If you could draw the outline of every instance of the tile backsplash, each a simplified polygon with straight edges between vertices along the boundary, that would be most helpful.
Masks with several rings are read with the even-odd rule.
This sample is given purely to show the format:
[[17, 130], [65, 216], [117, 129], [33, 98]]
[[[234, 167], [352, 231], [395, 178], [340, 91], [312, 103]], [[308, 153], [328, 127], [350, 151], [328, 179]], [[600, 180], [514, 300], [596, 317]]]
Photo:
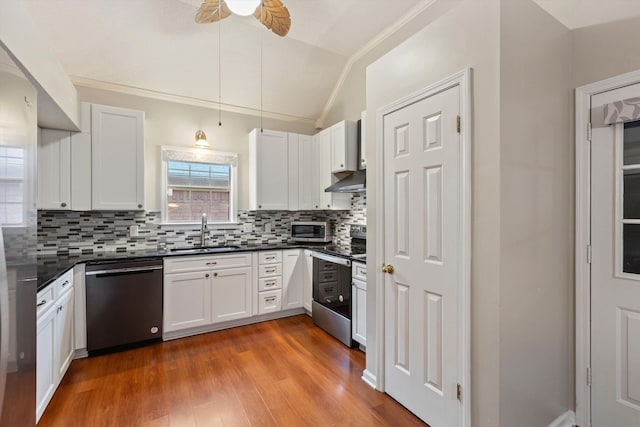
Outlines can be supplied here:
[[[55, 211], [38, 211], [38, 254], [67, 254], [72, 255], [98, 252], [121, 251], [192, 246], [200, 243], [200, 225], [184, 226], [161, 225], [160, 212], [99, 211], [83, 212]], [[326, 221], [332, 224], [334, 243], [345, 243], [349, 241], [349, 224], [366, 224], [366, 193], [354, 193], [350, 211], [238, 211], [238, 224], [211, 227], [208, 245], [234, 244], [251, 245], [274, 244], [288, 241], [290, 237], [290, 225], [292, 221]], [[134, 225], [139, 227], [138, 237], [130, 237], [129, 228]], [[246, 222], [252, 224], [250, 232], [244, 232]], [[265, 224], [271, 224], [271, 232], [265, 232]]]

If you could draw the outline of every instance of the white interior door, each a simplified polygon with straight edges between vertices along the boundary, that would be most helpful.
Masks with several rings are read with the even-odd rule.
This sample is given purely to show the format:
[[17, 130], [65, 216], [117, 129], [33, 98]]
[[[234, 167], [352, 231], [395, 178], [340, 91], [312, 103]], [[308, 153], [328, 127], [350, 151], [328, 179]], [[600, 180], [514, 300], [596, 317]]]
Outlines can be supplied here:
[[640, 426], [640, 121], [608, 126], [604, 124], [603, 105], [609, 103], [633, 97], [640, 97], [640, 85], [634, 85], [593, 96], [591, 118], [593, 133], [591, 145], [591, 236], [592, 254], [591, 277], [591, 364], [592, 374], [591, 397], [591, 419], [593, 427], [621, 427]]
[[460, 138], [456, 124], [460, 111], [460, 88], [456, 86], [383, 116], [385, 262], [395, 269], [384, 276], [385, 298], [385, 391], [433, 427], [459, 426], [460, 403], [457, 398], [457, 386], [460, 381], [459, 354], [459, 288], [462, 278], [460, 249], [463, 244], [460, 168], [462, 164]]

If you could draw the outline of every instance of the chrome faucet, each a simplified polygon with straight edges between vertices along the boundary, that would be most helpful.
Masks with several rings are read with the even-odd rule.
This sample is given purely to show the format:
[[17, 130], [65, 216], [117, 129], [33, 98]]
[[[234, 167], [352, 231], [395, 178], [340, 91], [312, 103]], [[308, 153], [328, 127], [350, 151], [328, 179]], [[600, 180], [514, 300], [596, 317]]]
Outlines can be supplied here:
[[207, 223], [207, 214], [203, 212], [201, 220], [201, 224], [200, 237], [201, 237], [200, 244], [201, 248], [206, 246], [207, 233], [208, 235], [209, 231]]

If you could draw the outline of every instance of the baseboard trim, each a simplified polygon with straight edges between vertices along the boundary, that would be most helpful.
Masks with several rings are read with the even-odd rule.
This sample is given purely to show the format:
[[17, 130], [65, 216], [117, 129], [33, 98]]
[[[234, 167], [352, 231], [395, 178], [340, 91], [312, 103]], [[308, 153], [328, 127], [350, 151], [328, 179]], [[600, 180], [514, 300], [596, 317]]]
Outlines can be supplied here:
[[296, 308], [267, 314], [254, 316], [242, 319], [194, 328], [164, 333], [162, 337], [163, 341], [167, 341], [205, 333], [213, 332], [226, 329], [253, 324], [265, 321], [273, 320], [298, 315], [305, 314], [305, 310], [302, 308]]
[[551, 423], [547, 427], [574, 427], [576, 418], [575, 412], [570, 410], [562, 414]]
[[377, 389], [377, 383], [376, 376], [371, 373], [370, 371], [365, 369], [362, 376], [362, 380], [370, 386], [375, 389]]

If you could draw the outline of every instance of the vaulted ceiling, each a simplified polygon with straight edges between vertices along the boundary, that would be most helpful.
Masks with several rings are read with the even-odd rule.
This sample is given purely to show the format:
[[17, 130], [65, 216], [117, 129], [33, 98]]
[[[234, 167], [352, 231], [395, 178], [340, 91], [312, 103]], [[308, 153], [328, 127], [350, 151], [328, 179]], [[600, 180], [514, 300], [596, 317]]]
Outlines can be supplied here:
[[[231, 16], [219, 23], [200, 25], [194, 23], [195, 12], [202, 0], [26, 0], [32, 16], [66, 71], [76, 83], [91, 85], [115, 84], [122, 88], [190, 98], [196, 101], [217, 102], [220, 94], [223, 104], [257, 110], [263, 105], [265, 111], [313, 121], [320, 117], [341, 74], [350, 57], [367, 50], [381, 33], [431, 4], [435, 0], [283, 0], [293, 18], [289, 35], [282, 38], [264, 29], [254, 17]], [[573, 28], [639, 15], [638, 0], [534, 0], [568, 27]]]

